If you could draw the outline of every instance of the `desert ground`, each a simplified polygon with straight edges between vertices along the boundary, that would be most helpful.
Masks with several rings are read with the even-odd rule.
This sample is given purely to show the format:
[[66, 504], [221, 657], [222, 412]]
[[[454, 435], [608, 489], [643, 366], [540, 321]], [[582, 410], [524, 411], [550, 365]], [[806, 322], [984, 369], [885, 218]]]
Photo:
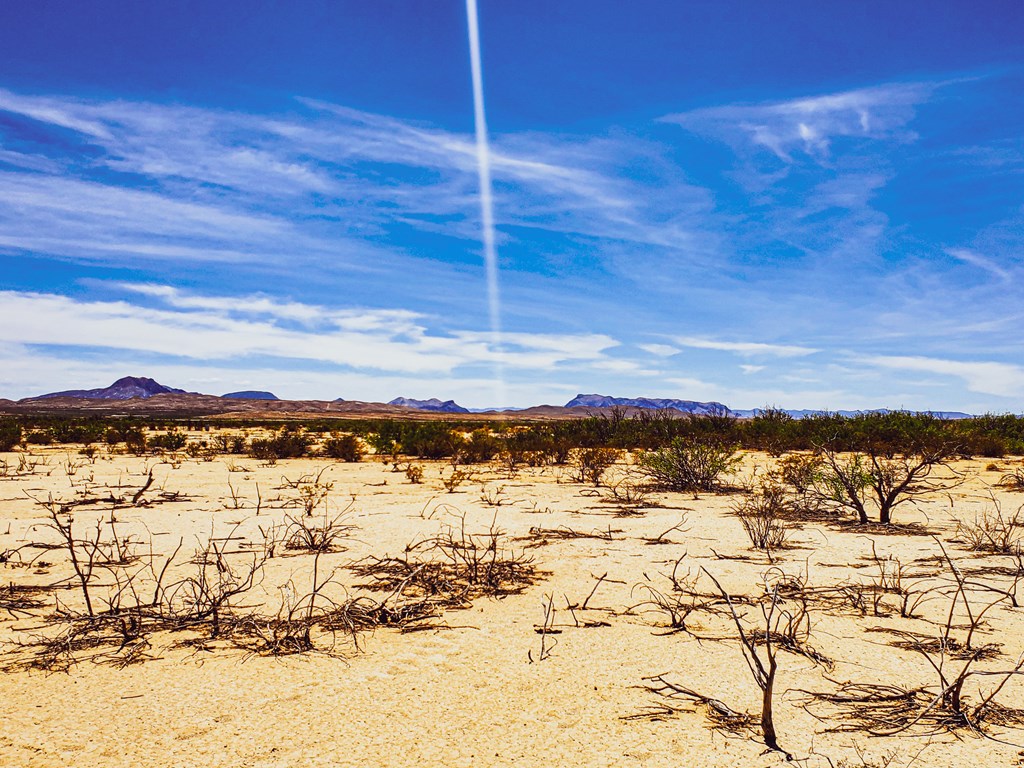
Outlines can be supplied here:
[[[244, 456], [135, 456], [103, 448], [85, 457], [78, 446], [35, 447], [0, 455], [0, 712], [0, 764], [7, 766], [650, 766], [759, 766], [786, 763], [786, 753], [807, 766], [1019, 766], [1024, 742], [1024, 679], [1015, 675], [1024, 646], [1024, 611], [1017, 606], [1021, 569], [1015, 517], [1024, 495], [996, 485], [1021, 459], [957, 461], [958, 485], [897, 508], [895, 526], [861, 525], [826, 514], [785, 521], [787, 542], [768, 552], [754, 548], [736, 511], [742, 485], [770, 471], [778, 459], [748, 452], [721, 493], [673, 493], [646, 489], [626, 453], [597, 484], [573, 480], [571, 467], [475, 465], [451, 493], [441, 483], [455, 471], [447, 461], [289, 459], [270, 464]], [[764, 697], [747, 662], [743, 637], [758, 664], [775, 655], [774, 716], [780, 750], [767, 750], [756, 720]], [[958, 720], [944, 699], [958, 677], [965, 712], [1000, 687], [978, 722]], [[1006, 535], [1000, 547], [978, 541], [977, 525]], [[481, 583], [470, 583], [467, 566], [488, 571]], [[70, 554], [87, 573], [84, 591]], [[218, 610], [216, 628], [205, 606]]]

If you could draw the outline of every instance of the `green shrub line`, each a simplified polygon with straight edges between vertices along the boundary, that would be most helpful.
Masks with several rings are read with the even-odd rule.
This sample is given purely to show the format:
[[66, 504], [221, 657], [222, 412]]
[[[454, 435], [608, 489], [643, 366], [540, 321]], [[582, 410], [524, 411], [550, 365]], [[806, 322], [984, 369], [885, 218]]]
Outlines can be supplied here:
[[[826, 445], [837, 451], [865, 451], [887, 456], [919, 452], [938, 445], [951, 446], [953, 454], [968, 457], [998, 457], [1024, 454], [1024, 416], [988, 415], [958, 420], [943, 420], [928, 414], [893, 412], [848, 417], [825, 413], [798, 420], [770, 407], [749, 420], [719, 414], [692, 416], [666, 411], [642, 411], [632, 414], [620, 409], [570, 420], [537, 422], [512, 419], [501, 421], [467, 418], [438, 419], [322, 418], [306, 420], [246, 420], [203, 418], [68, 416], [23, 414], [0, 419], [0, 450], [10, 450], [20, 444], [121, 444], [134, 451], [154, 450], [175, 451], [196, 441], [189, 433], [210, 432], [208, 450], [231, 454], [249, 453], [286, 458], [318, 453], [343, 460], [358, 460], [365, 445], [378, 454], [413, 456], [425, 459], [451, 459], [467, 464], [486, 462], [498, 455], [511, 454], [520, 464], [565, 464], [574, 450], [603, 448], [656, 451], [670, 447], [675, 440], [710, 441], [740, 449], [766, 451], [773, 455], [810, 450]], [[271, 432], [271, 437], [244, 438], [216, 433], [226, 429]]]

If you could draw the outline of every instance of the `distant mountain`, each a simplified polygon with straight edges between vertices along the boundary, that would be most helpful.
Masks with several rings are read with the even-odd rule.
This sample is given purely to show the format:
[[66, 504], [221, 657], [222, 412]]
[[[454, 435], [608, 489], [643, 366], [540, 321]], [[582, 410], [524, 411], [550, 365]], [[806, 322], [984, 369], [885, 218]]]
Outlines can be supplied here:
[[185, 390], [177, 389], [165, 386], [150, 378], [142, 377], [124, 377], [105, 388], [82, 390], [70, 390], [44, 394], [32, 399], [47, 399], [60, 397], [105, 400], [126, 400], [136, 398], [144, 399], [161, 394], [188, 394]]
[[659, 410], [664, 409], [674, 409], [688, 413], [701, 414], [730, 414], [729, 409], [723, 404], [716, 402], [701, 402], [675, 399], [635, 398], [627, 398], [606, 396], [597, 394], [579, 394], [563, 407], [569, 408], [574, 407], [605, 408], [616, 407], [628, 407]]
[[459, 405], [452, 400], [442, 401], [436, 398], [432, 398], [427, 400], [421, 400], [399, 397], [389, 402], [388, 405], [401, 406], [426, 411], [452, 413], [469, 413], [469, 410]]
[[266, 391], [257, 391], [248, 390], [228, 393], [220, 396], [223, 398], [252, 400], [280, 400], [277, 396], [270, 392]]

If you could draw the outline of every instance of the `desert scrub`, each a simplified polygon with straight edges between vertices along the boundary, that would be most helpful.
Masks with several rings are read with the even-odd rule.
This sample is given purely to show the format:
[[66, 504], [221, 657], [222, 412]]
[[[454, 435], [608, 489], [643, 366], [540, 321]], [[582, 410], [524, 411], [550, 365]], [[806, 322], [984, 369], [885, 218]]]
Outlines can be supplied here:
[[655, 484], [669, 490], [678, 491], [714, 491], [720, 487], [720, 476], [734, 472], [740, 460], [733, 445], [710, 439], [677, 437], [665, 448], [640, 454], [637, 458], [638, 465], [652, 480]]
[[734, 512], [739, 518], [754, 548], [764, 551], [771, 557], [771, 551], [785, 547], [790, 528], [785, 521], [791, 510], [790, 500], [782, 487], [768, 480], [762, 483], [734, 505]]
[[613, 465], [619, 457], [619, 451], [611, 448], [578, 448], [572, 450], [569, 455], [570, 477], [574, 482], [589, 483], [595, 486], [600, 485], [602, 477], [607, 469]]
[[362, 443], [356, 435], [350, 434], [343, 434], [330, 437], [324, 441], [322, 450], [324, 457], [340, 460], [346, 462], [360, 462], [365, 452]]
[[311, 438], [301, 429], [293, 426], [283, 428], [274, 438], [254, 439], [250, 442], [249, 453], [252, 458], [264, 460], [271, 460], [304, 457], [310, 448]]
[[0, 452], [5, 452], [10, 451], [16, 446], [20, 444], [22, 439], [22, 430], [20, 425], [12, 420], [0, 420]]

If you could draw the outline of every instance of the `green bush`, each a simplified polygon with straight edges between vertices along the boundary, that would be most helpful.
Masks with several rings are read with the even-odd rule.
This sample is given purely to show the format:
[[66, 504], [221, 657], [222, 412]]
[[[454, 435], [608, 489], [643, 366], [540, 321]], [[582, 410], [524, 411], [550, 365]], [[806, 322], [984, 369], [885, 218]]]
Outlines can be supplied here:
[[311, 441], [308, 435], [298, 427], [288, 426], [272, 438], [252, 440], [249, 447], [249, 453], [253, 458], [264, 460], [291, 458], [298, 458], [306, 455], [309, 449]]
[[680, 438], [673, 439], [669, 447], [640, 454], [638, 458], [639, 467], [659, 486], [673, 491], [714, 491], [719, 487], [721, 475], [732, 472], [739, 460], [733, 445], [706, 438]]
[[2, 420], [0, 423], [0, 451], [10, 451], [16, 446], [20, 444], [22, 439], [22, 430], [20, 425], [12, 420]]
[[[29, 445], [53, 445], [54, 439], [50, 431], [46, 430], [40, 430], [38, 431], [32, 431], [25, 434], [24, 439], [25, 443]], [[2, 445], [4, 441], [0, 440], [0, 445]]]
[[329, 458], [340, 460], [346, 462], [360, 462], [365, 452], [361, 441], [357, 436], [350, 434], [344, 434], [330, 437], [323, 442], [323, 455]]
[[164, 434], [155, 436], [149, 439], [149, 447], [156, 448], [172, 451], [182, 450], [188, 440], [185, 434], [175, 431], [170, 431]]

